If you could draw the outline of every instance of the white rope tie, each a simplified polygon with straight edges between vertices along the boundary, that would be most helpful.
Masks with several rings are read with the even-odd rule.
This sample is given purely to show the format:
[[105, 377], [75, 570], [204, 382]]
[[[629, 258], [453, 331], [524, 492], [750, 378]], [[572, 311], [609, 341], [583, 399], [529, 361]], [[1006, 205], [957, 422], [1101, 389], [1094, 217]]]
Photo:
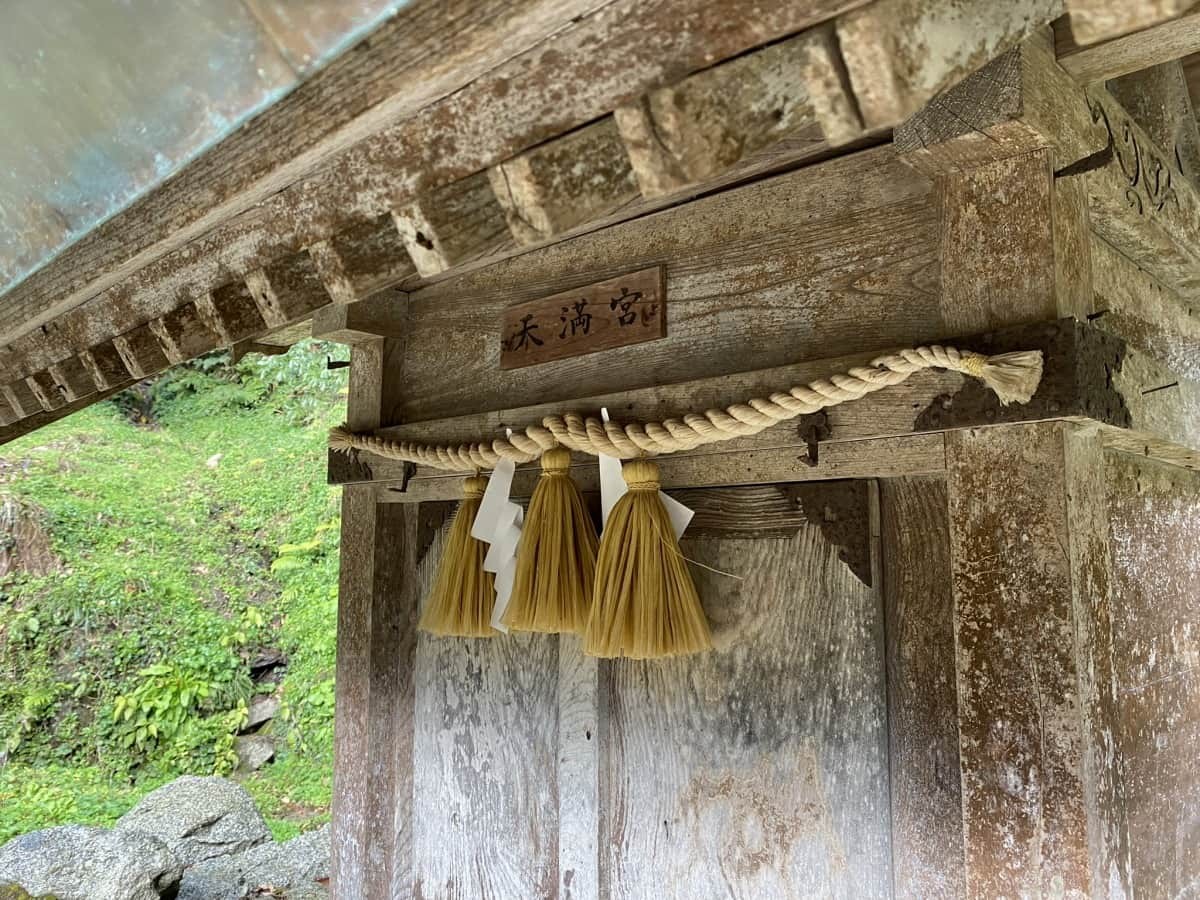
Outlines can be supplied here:
[[902, 382], [915, 372], [935, 367], [981, 380], [997, 394], [1002, 404], [1028, 401], [1036, 389], [1042, 374], [1042, 352], [1028, 351], [990, 356], [936, 345], [903, 350], [874, 359], [868, 367], [853, 367], [848, 372], [727, 407], [658, 422], [622, 424], [572, 412], [544, 417], [541, 425], [532, 425], [505, 438], [486, 442], [437, 445], [395, 440], [369, 433], [355, 433], [336, 427], [330, 434], [330, 448], [344, 452], [358, 450], [451, 472], [468, 472], [494, 468], [503, 458], [519, 464], [531, 462], [558, 445], [582, 453], [627, 459], [690, 450], [700, 446], [759, 433], [783, 421], [851, 401]]

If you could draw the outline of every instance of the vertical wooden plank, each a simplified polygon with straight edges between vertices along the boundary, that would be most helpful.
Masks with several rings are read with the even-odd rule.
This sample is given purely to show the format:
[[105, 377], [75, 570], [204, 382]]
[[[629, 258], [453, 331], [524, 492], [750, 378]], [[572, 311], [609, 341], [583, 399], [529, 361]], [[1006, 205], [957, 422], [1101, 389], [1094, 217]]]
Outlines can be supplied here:
[[600, 667], [609, 665], [583, 654], [581, 641], [573, 635], [562, 635], [558, 641], [558, 820], [559, 824], [558, 895], [563, 900], [599, 900], [599, 766], [600, 762], [599, 705]]
[[954, 600], [963, 820], [968, 895], [975, 896], [1128, 896], [1123, 851], [1119, 773], [1112, 750], [1111, 635], [1104, 540], [1099, 445], [1057, 422], [951, 433], [947, 442], [947, 476]]
[[[692, 568], [713, 630], [716, 652], [692, 658], [660, 661], [613, 661], [603, 685], [601, 896], [615, 898], [665, 898], [888, 897], [891, 881], [880, 591], [864, 584], [839, 555], [842, 549], [825, 537], [835, 515], [824, 499], [805, 506], [804, 497], [777, 486], [688, 492], [686, 503], [708, 498], [683, 549], [688, 557], [738, 577]], [[869, 547], [866, 485], [843, 482], [857, 500], [836, 506], [843, 530]]]
[[[475, 900], [481, 898], [556, 897], [558, 889], [558, 784], [555, 776], [558, 745], [558, 639], [551, 635], [514, 635], [488, 640], [439, 638], [421, 633], [417, 642], [412, 809], [413, 847], [412, 897], [428, 900]], [[422, 585], [429, 587], [440, 557], [448, 504], [422, 504], [422, 532], [431, 544], [418, 569]]]
[[959, 898], [966, 895], [955, 670], [954, 615], [945, 481], [941, 478], [904, 478], [880, 481], [883, 548], [883, 579], [887, 642], [888, 709], [894, 897], [927, 900]]
[[1133, 885], [1139, 897], [1187, 897], [1200, 885], [1200, 780], [1197, 776], [1196, 748], [1200, 741], [1200, 620], [1200, 474], [1118, 453], [1108, 456], [1107, 474], [1115, 603], [1112, 627], [1116, 636], [1116, 678], [1121, 706], [1119, 748], [1124, 770]]
[[1090, 430], [1063, 428], [1063, 451], [1076, 655], [1083, 750], [1081, 772], [1083, 784], [1093, 896], [1125, 897], [1131, 895], [1128, 832], [1125, 795], [1118, 749], [1120, 717], [1114, 661], [1114, 598], [1111, 582], [1112, 567], [1107, 502], [1105, 452], [1099, 435]]

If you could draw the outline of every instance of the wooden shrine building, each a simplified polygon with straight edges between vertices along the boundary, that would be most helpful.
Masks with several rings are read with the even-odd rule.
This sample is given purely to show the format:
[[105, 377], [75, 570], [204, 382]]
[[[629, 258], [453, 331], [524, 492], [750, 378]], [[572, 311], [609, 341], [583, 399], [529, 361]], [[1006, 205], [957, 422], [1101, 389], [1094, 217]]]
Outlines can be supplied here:
[[[342, 489], [334, 839], [335, 896], [351, 898], [646, 898], [1179, 898], [1200, 896], [1200, 304], [1200, 19], [1184, 0], [417, 0], [279, 102], [0, 298], [0, 439], [8, 440], [218, 346], [267, 353], [310, 334], [352, 344], [347, 427], [402, 442], [490, 442], [565, 411], [644, 423], [722, 407], [863, 366], [882, 353], [936, 343], [987, 354], [1038, 349], [1045, 371], [1030, 402], [1006, 404], [963, 372], [934, 367], [870, 395], [748, 435], [659, 457], [663, 489], [696, 512], [682, 542], [712, 633], [713, 651], [669, 660], [592, 659], [573, 635], [511, 634], [484, 641], [431, 637], [415, 627], [464, 477], [363, 450], [330, 454], [329, 481]], [[586, 492], [597, 489], [597, 459], [576, 453], [571, 474]], [[512, 496], [529, 497], [537, 464], [518, 466]]]

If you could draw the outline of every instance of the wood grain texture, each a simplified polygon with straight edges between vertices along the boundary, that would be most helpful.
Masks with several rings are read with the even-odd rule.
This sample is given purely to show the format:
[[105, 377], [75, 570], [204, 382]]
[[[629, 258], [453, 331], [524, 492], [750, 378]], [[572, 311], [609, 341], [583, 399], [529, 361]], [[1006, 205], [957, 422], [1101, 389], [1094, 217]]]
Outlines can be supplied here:
[[1081, 47], [1068, 28], [1056, 28], [1056, 44], [1062, 66], [1082, 83], [1100, 82], [1180, 59], [1200, 50], [1200, 16], [1192, 13], [1089, 47]]
[[1124, 0], [1067, 0], [1066, 5], [1069, 16], [1070, 33], [1075, 46], [1086, 46], [1165, 23], [1184, 13], [1193, 5], [1192, 0], [1141, 0], [1137, 3], [1129, 3]]
[[[420, 633], [417, 646], [412, 805], [413, 857], [410, 896], [427, 900], [555, 896], [558, 882], [558, 791], [570, 787], [558, 785], [555, 775], [558, 738], [558, 637], [547, 635], [519, 635], [487, 640], [440, 638]], [[437, 531], [419, 567], [418, 576], [425, 588], [431, 586], [441, 549], [448, 508], [422, 507], [425, 533]]]
[[512, 236], [518, 245], [526, 245], [554, 236], [582, 223], [614, 210], [638, 195], [637, 183], [613, 116], [608, 116], [503, 162], [489, 170], [488, 175], [493, 190], [504, 212]]
[[952, 900], [966, 896], [955, 666], [954, 615], [946, 489], [943, 478], [903, 478], [880, 481], [881, 524], [883, 544], [883, 580], [887, 641], [888, 716], [894, 897], [918, 900]]
[[1184, 897], [1200, 888], [1200, 781], [1196, 777], [1194, 748], [1200, 736], [1200, 646], [1194, 626], [1200, 609], [1200, 476], [1121, 454], [1111, 454], [1107, 466], [1113, 566], [1115, 675], [1120, 697], [1121, 727], [1116, 737], [1123, 766], [1130, 838], [1133, 887], [1139, 897]]
[[[408, 421], [633, 388], [744, 368], [747, 357], [764, 366], [811, 356], [855, 352], [938, 335], [936, 217], [926, 179], [898, 161], [888, 148], [882, 148], [838, 159], [554, 245], [422, 288], [410, 293], [410, 333], [403, 375], [409, 387], [403, 414]], [[665, 264], [671, 311], [668, 338], [587, 357], [563, 360], [533, 368], [498, 372], [500, 312], [510, 305], [657, 264]]]
[[372, 492], [349, 487], [343, 495], [340, 582], [339, 586], [332, 859], [332, 884], [338, 898], [390, 900], [391, 875], [397, 861], [396, 804], [412, 796], [410, 767], [396, 764], [411, 741], [411, 720], [405, 711], [412, 709], [415, 604], [404, 604], [405, 584], [412, 579], [415, 509], [376, 504]]
[[1048, 29], [1041, 29], [930, 101], [915, 114], [895, 128], [896, 147], [914, 165], [928, 172], [969, 169], [1000, 159], [1046, 148], [1051, 148], [1054, 168], [1060, 169], [1105, 148], [1108, 136], [1102, 125], [1093, 121], [1084, 89], [1056, 63]]
[[667, 334], [668, 306], [665, 291], [665, 272], [662, 266], [654, 266], [600, 282], [585, 284], [551, 296], [507, 307], [503, 311], [500, 360], [501, 370], [515, 369], [664, 338]]
[[[11, 336], [15, 327], [28, 328], [102, 290], [226, 220], [247, 210], [387, 125], [402, 120], [541, 42], [575, 17], [604, 6], [603, 0], [522, 2], [465, 0], [431, 5], [410, 4], [384, 27], [254, 120], [254, 127], [238, 131], [173, 178], [87, 236], [60, 259], [10, 294], [0, 332]], [[31, 319], [30, 303], [37, 303], [41, 316]]]
[[837, 552], [797, 510], [791, 536], [753, 537], [735, 526], [728, 538], [712, 534], [684, 541], [684, 552], [694, 560], [741, 576], [741, 580], [693, 569], [714, 632], [715, 652], [694, 658], [656, 662], [615, 661], [601, 688], [608, 716], [603, 723], [601, 896], [616, 898], [685, 898], [719, 896], [760, 899], [793, 896], [884, 897], [891, 895], [881, 606], [878, 591], [866, 588], [837, 558]]
[[894, 125], [916, 112], [931, 98], [1006, 51], [1039, 28], [1047, 25], [1062, 12], [1062, 0], [1010, 0], [1004, 3], [976, 0], [948, 4], [935, 0], [878, 0], [862, 9], [842, 15], [837, 22], [838, 38], [866, 126]]
[[942, 238], [943, 316], [949, 333], [970, 333], [1010, 325], [1054, 319], [1057, 315], [1052, 208], [1053, 181], [1048, 153], [1040, 151], [1028, 155], [998, 160], [968, 171], [946, 174], [940, 182], [943, 217]]
[[831, 26], [813, 30], [695, 74], [679, 83], [652, 91], [633, 105], [618, 108], [614, 114], [644, 197], [660, 196], [710, 178], [789, 133], [812, 126], [832, 144], [843, 143], [862, 133], [862, 124], [841, 68], [841, 60]]
[[1061, 424], [1045, 423], [985, 431], [961, 431], [949, 437], [947, 470], [954, 599], [965, 851], [968, 896], [1037, 895], [1128, 897], [1119, 768], [1111, 740], [1116, 720], [1110, 664], [1112, 640], [1100, 443], [1094, 434], [1077, 435]]

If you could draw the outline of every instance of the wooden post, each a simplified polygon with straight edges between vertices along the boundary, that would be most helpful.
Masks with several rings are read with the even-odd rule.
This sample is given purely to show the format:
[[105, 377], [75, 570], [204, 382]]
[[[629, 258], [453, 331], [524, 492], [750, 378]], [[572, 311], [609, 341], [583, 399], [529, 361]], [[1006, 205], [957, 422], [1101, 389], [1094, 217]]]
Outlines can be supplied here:
[[[412, 709], [416, 605], [404, 581], [415, 565], [415, 507], [406, 512], [397, 505], [378, 505], [372, 485], [347, 486], [343, 495], [338, 613], [332, 867], [334, 896], [356, 900], [386, 900], [392, 896], [392, 877], [397, 868], [406, 871], [407, 830], [397, 834], [396, 798], [404, 792], [398, 783], [411, 778], [411, 727], [402, 724]], [[387, 421], [387, 360], [398, 341], [377, 338], [352, 347], [348, 423], [355, 428], [376, 428]]]
[[1108, 542], [1103, 513], [1103, 454], [1099, 442], [1056, 422], [953, 433], [947, 440], [947, 472], [958, 700], [965, 877], [967, 896], [1065, 896], [1120, 897], [1129, 896], [1129, 862], [1118, 766], [1113, 748], [1116, 704], [1111, 666], [1112, 636], [1108, 573]]

